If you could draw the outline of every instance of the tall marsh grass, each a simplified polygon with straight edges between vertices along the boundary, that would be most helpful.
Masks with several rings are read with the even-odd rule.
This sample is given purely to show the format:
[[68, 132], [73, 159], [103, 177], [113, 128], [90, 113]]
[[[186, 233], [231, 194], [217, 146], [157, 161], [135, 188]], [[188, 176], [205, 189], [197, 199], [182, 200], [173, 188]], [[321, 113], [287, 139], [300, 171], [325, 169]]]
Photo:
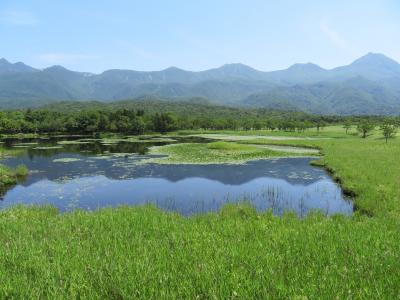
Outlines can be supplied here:
[[93, 213], [77, 211], [60, 215], [52, 208], [27, 208], [17, 207], [0, 213], [0, 298], [83, 299], [240, 299], [345, 299], [349, 298], [368, 299], [375, 298], [394, 299], [398, 297], [400, 282], [400, 244], [399, 221], [391, 219], [383, 220], [356, 215], [352, 218], [337, 216], [327, 218], [320, 214], [312, 214], [302, 220], [289, 213], [280, 218], [268, 213], [258, 213], [252, 208], [245, 205], [227, 205], [217, 214], [200, 215], [188, 218], [172, 213], [163, 212], [151, 206], [128, 208], [105, 209]]

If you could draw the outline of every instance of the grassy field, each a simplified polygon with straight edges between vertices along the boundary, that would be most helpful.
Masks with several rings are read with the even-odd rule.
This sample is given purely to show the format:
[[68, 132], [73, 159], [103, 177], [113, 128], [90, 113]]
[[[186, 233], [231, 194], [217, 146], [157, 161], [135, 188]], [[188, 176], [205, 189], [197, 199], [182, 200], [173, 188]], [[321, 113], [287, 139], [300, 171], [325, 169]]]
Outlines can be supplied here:
[[354, 298], [365, 299], [378, 298], [395, 299], [399, 297], [400, 275], [400, 263], [399, 222], [395, 219], [381, 220], [364, 216], [326, 218], [315, 214], [302, 220], [292, 215], [287, 215], [281, 218], [267, 214], [259, 214], [247, 207], [227, 206], [220, 213], [187, 218], [150, 207], [107, 209], [95, 213], [77, 212], [60, 215], [53, 209], [29, 209], [17, 208], [0, 214], [0, 277], [1, 283], [0, 298], [33, 298], [130, 299], [134, 298], [151, 299], [223, 299], [232, 298], [243, 299], [264, 298], [279, 299]]
[[[13, 208], [0, 213], [0, 298], [99, 298], [122, 299], [139, 298], [168, 299], [185, 298], [214, 299], [227, 298], [236, 299], [259, 298], [282, 299], [400, 299], [400, 138], [395, 138], [386, 144], [377, 130], [365, 140], [351, 133], [346, 135], [341, 127], [329, 127], [318, 133], [312, 129], [302, 133], [273, 133], [274, 136], [312, 137], [317, 139], [275, 140], [251, 137], [241, 141], [242, 145], [213, 144], [205, 145], [203, 151], [241, 151], [255, 144], [295, 145], [320, 148], [324, 158], [319, 162], [327, 167], [348, 192], [355, 194], [356, 213], [351, 217], [336, 216], [326, 217], [316, 214], [300, 219], [289, 213], [279, 218], [268, 213], [258, 213], [245, 205], [225, 207], [220, 213], [187, 218], [171, 213], [162, 212], [153, 207], [123, 207], [116, 209], [106, 209], [91, 213], [77, 211], [61, 215], [54, 208]], [[228, 135], [256, 136], [266, 134], [262, 132], [219, 132]]]

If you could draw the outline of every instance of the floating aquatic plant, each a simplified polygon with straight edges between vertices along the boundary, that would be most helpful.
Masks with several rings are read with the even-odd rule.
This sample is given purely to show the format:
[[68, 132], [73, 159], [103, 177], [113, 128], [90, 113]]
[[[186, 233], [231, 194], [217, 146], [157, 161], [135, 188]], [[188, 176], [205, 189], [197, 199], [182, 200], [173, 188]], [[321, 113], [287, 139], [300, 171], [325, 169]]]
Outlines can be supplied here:
[[73, 141], [61, 141], [57, 142], [57, 144], [62, 145], [73, 145], [86, 144], [90, 144], [90, 142], [88, 141], [83, 141], [75, 140]]
[[53, 162], [67, 163], [72, 162], [81, 161], [81, 159], [77, 158], [57, 158], [59, 159], [54, 159]]
[[46, 150], [57, 149], [61, 149], [64, 147], [60, 146], [40, 146], [38, 147], [33, 148], [31, 149], [40, 150]]
[[14, 144], [13, 147], [20, 146], [31, 146], [40, 144], [37, 142], [28, 142], [26, 143], [22, 143]]
[[166, 157], [146, 159], [146, 162], [170, 164], [208, 164], [223, 163], [236, 164], [245, 163], [251, 160], [262, 159], [268, 159], [274, 157], [281, 157], [296, 156], [296, 154], [266, 149], [250, 145], [245, 145], [227, 142], [216, 142], [212, 143], [186, 143], [167, 145], [159, 147], [150, 147], [150, 154], [168, 155]]

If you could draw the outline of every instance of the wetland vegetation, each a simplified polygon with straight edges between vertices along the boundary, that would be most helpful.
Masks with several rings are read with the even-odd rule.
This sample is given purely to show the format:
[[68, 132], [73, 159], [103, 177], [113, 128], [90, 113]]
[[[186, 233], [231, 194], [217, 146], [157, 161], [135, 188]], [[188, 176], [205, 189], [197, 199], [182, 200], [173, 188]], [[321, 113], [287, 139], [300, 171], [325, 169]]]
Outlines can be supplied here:
[[85, 137], [50, 137], [44, 140], [34, 139], [27, 141], [16, 139], [5, 139], [4, 146], [7, 150], [23, 144], [27, 146], [18, 155], [4, 159], [3, 163], [11, 167], [25, 164], [30, 170], [29, 178], [4, 194], [0, 207], [7, 207], [19, 204], [53, 205], [63, 212], [77, 209], [95, 210], [99, 208], [124, 204], [134, 205], [152, 203], [163, 209], [177, 212], [187, 215], [217, 211], [225, 204], [245, 201], [260, 211], [271, 209], [274, 214], [282, 215], [286, 209], [303, 216], [317, 209], [328, 215], [338, 213], [351, 214], [353, 209], [352, 203], [342, 195], [340, 187], [332, 181], [328, 174], [321, 169], [310, 166], [309, 162], [317, 157], [310, 157], [309, 149], [304, 148], [242, 144], [235, 142], [215, 141], [195, 136], [152, 136], [148, 136], [91, 138]]
[[[321, 155], [316, 164], [326, 168], [347, 194], [352, 196], [355, 209], [353, 216], [331, 215], [312, 211], [300, 218], [293, 213], [282, 211], [276, 216], [271, 211], [257, 210], [248, 203], [228, 204], [213, 212], [186, 217], [181, 213], [165, 212], [152, 205], [109, 208], [91, 212], [76, 208], [62, 214], [53, 207], [35, 207], [17, 206], [0, 211], [1, 241], [0, 263], [1, 297], [104, 298], [286, 298], [397, 298], [400, 274], [400, 208], [399, 139], [395, 137], [387, 143], [378, 129], [373, 129], [365, 139], [360, 138], [354, 126], [347, 130], [338, 125], [318, 130], [314, 128], [303, 131], [252, 130], [234, 131], [213, 131], [214, 136], [197, 136], [211, 131], [182, 131], [159, 137], [158, 145], [134, 142], [128, 137], [116, 142], [95, 137], [93, 143], [86, 137], [53, 141], [20, 141], [27, 148], [13, 148], [10, 141], [4, 140], [3, 149], [17, 151], [9, 159], [33, 156], [59, 165], [60, 175], [72, 165], [90, 161], [81, 168], [90, 173], [89, 167], [93, 156], [116, 167], [125, 165], [143, 167], [142, 163], [136, 164], [131, 145], [145, 158], [196, 163], [239, 162], [268, 157], [275, 161], [277, 156], [310, 156]], [[318, 153], [295, 153], [283, 150], [293, 146], [308, 149], [318, 149]], [[66, 157], [59, 154], [67, 149], [80, 153]], [[28, 176], [27, 181], [38, 176], [41, 172]], [[151, 140], [151, 137], [133, 138], [137, 140]], [[154, 157], [162, 152], [169, 157]], [[230, 169], [233, 178], [239, 177]], [[198, 138], [204, 139], [204, 143], [198, 143]], [[165, 174], [174, 174], [166, 168]], [[263, 146], [284, 148], [270, 149]]]
[[269, 213], [259, 213], [247, 206], [226, 206], [218, 213], [202, 215], [186, 218], [176, 214], [164, 212], [151, 206], [105, 209], [92, 213], [77, 211], [61, 215], [53, 208], [30, 208], [18, 207], [8, 211], [0, 212], [0, 221], [2, 250], [0, 254], [0, 276], [2, 283], [0, 294], [2, 298], [105, 298], [109, 299], [136, 298], [269, 298], [279, 299], [296, 298], [379, 298], [396, 299], [398, 295], [400, 265], [399, 220], [395, 218], [372, 218], [357, 214], [351, 218], [340, 216], [329, 217], [313, 214], [301, 219], [289, 214], [277, 218]]
[[184, 143], [161, 146], [151, 148], [150, 153], [152, 154], [167, 155], [163, 158], [153, 158], [152, 161], [158, 163], [181, 164], [205, 164], [228, 163], [244, 163], [251, 160], [262, 159], [266, 159], [274, 157], [286, 157], [295, 154], [282, 151], [277, 151], [264, 148], [254, 145], [246, 145], [233, 142], [219, 141], [218, 142], [204, 143]]

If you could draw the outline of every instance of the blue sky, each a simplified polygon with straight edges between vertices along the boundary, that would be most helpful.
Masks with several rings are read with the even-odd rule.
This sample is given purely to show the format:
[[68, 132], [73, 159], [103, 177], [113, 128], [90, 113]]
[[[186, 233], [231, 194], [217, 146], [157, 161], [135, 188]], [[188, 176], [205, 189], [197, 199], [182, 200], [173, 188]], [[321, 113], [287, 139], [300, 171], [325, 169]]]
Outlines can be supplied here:
[[182, 0], [115, 0], [111, 1], [91, 0], [0, 0], [0, 57], [4, 57], [12, 62], [21, 61], [39, 68], [60, 64], [73, 70], [97, 72], [113, 68], [144, 70], [158, 70], [173, 66], [191, 70], [202, 70], [230, 63], [240, 62], [265, 71], [285, 68], [296, 62], [314, 62], [326, 68], [347, 64], [368, 52], [380, 52], [400, 62], [400, 0], [349, 0], [345, 1], [305, 0], [282, 0], [278, 1], [260, 0], [204, 0], [200, 1]]

